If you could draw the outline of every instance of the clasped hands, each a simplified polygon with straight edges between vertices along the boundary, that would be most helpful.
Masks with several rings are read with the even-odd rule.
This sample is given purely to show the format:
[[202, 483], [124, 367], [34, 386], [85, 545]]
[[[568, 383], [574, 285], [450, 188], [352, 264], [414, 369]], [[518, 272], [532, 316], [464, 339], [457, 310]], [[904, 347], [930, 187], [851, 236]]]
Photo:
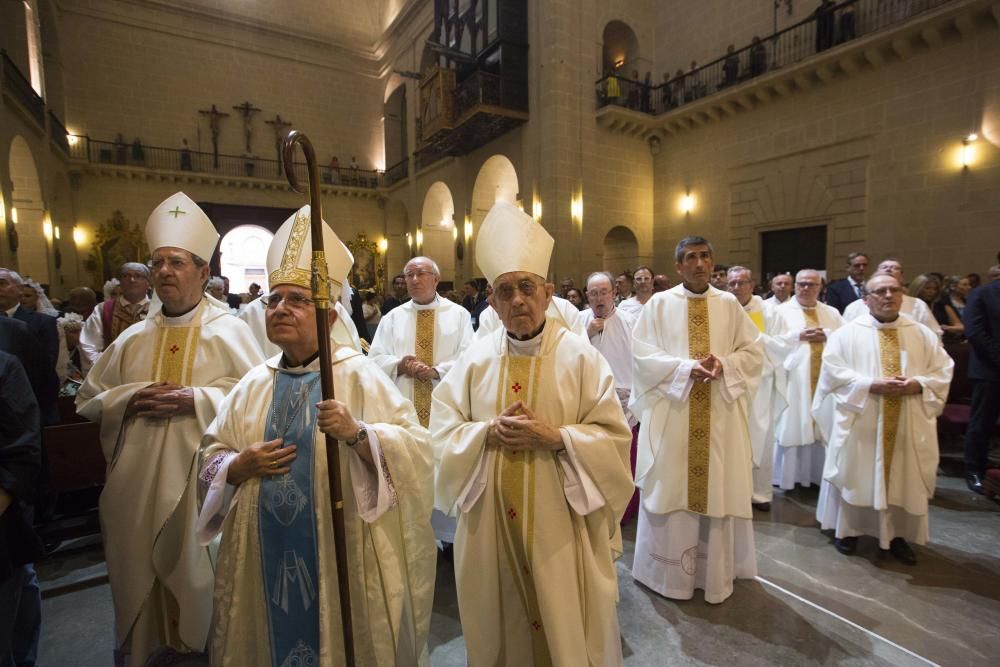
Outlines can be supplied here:
[[819, 327], [815, 327], [811, 328], [806, 328], [801, 331], [799, 335], [799, 340], [805, 342], [825, 342], [827, 338], [823, 328]]
[[417, 379], [422, 380], [430, 380], [439, 379], [439, 374], [437, 370], [420, 361], [413, 355], [403, 356], [397, 366], [397, 373]]
[[893, 396], [914, 395], [922, 392], [922, 386], [916, 379], [903, 376], [894, 376], [890, 377], [877, 378], [872, 381], [869, 391], [873, 394], [887, 396]]
[[194, 414], [195, 408], [192, 388], [166, 382], [156, 382], [136, 392], [130, 399], [126, 408], [126, 417], [134, 416], [152, 419], [165, 419], [178, 416]]
[[491, 421], [488, 428], [486, 442], [487, 447], [503, 448], [512, 451], [543, 450], [554, 451], [564, 448], [559, 429], [546, 422], [539, 420], [530, 408], [521, 401], [517, 401], [508, 407], [498, 416]]
[[711, 381], [720, 379], [722, 377], [723, 367], [721, 360], [711, 353], [706, 357], [695, 361], [691, 371], [691, 376], [695, 382], [700, 382], [707, 383]]

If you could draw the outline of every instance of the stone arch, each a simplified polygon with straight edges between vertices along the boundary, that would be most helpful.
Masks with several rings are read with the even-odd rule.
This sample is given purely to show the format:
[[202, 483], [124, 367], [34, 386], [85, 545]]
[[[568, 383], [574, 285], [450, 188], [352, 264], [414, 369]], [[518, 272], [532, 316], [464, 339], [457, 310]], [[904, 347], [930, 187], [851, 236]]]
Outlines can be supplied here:
[[438, 181], [430, 186], [424, 198], [422, 209], [420, 226], [417, 231], [415, 247], [417, 253], [430, 257], [438, 264], [442, 274], [442, 281], [455, 281], [455, 239], [456, 235], [454, 199], [450, 190], [444, 182]]
[[616, 19], [610, 21], [605, 25], [602, 35], [602, 59], [601, 72], [603, 77], [620, 68], [626, 78], [630, 76], [632, 67], [639, 68], [640, 51], [638, 38], [634, 30], [625, 22]]
[[220, 241], [220, 275], [224, 275], [230, 279], [230, 293], [237, 294], [247, 292], [250, 283], [255, 282], [265, 290], [269, 288], [266, 271], [266, 261], [268, 249], [274, 236], [272, 232], [259, 225], [243, 224], [232, 228]]
[[634, 232], [625, 226], [614, 226], [606, 235], [603, 242], [603, 269], [616, 275], [626, 269], [631, 269], [639, 264], [638, 240]]
[[[503, 154], [495, 154], [483, 162], [479, 170], [473, 187], [469, 217], [470, 228], [466, 244], [467, 255], [464, 263], [469, 269], [465, 271], [466, 279], [480, 276], [481, 272], [474, 258], [474, 238], [490, 209], [498, 200], [517, 205], [519, 197], [519, 186], [517, 172], [511, 160]], [[459, 229], [460, 234], [464, 234], [466, 230]]]
[[12, 222], [16, 219], [16, 229], [18, 240], [16, 255], [18, 269], [22, 276], [32, 278], [40, 283], [46, 284], [50, 283], [49, 243], [44, 234], [43, 226], [47, 213], [36, 161], [28, 143], [22, 136], [16, 135], [10, 144], [8, 173], [12, 183], [11, 200], [11, 210], [8, 214], [8, 220]]

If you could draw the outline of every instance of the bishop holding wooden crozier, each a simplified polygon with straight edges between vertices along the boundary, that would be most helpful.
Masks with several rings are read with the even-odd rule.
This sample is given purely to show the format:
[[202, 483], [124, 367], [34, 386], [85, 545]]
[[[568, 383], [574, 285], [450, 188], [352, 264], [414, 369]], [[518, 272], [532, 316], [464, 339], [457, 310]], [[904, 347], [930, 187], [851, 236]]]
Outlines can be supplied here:
[[613, 560], [621, 553], [620, 520], [633, 491], [629, 462], [630, 430], [615, 390], [615, 381], [606, 359], [584, 338], [545, 317], [555, 287], [546, 281], [554, 241], [544, 228], [516, 207], [503, 202], [495, 204], [483, 223], [477, 245], [477, 262], [495, 290], [489, 299], [504, 325], [470, 345], [434, 391], [430, 422], [437, 464], [436, 507], [458, 517], [455, 551], [458, 602], [470, 665], [615, 665], [622, 661], [616, 606], [617, 582]]
[[[238, 383], [204, 437], [200, 478], [205, 497], [199, 521], [199, 537], [204, 544], [223, 532], [216, 573], [213, 633], [209, 643], [212, 665], [345, 665], [328, 476], [325, 433], [339, 440], [355, 656], [357, 665], [425, 665], [435, 570], [435, 546], [430, 526], [432, 502], [432, 459], [427, 430], [420, 425], [413, 406], [375, 365], [352, 347], [333, 344], [332, 369], [336, 399], [321, 400], [319, 349], [311, 280], [310, 207], [305, 206], [283, 224], [273, 240], [266, 259], [271, 291], [265, 298], [267, 336], [282, 351], [251, 371]], [[324, 222], [324, 244], [330, 282], [330, 299], [337, 299], [354, 258]]]

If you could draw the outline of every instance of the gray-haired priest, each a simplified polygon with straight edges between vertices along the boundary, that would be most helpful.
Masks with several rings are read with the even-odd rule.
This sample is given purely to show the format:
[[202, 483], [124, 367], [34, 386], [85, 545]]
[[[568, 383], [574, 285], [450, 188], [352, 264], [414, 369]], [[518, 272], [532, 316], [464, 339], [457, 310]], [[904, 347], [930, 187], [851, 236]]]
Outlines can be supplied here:
[[[934, 493], [939, 454], [935, 420], [944, 407], [955, 365], [932, 330], [901, 314], [903, 290], [895, 275], [881, 273], [868, 280], [863, 301], [869, 312], [831, 333], [823, 353], [822, 369], [812, 409], [828, 443], [817, 512], [821, 528], [834, 530], [836, 550], [849, 555], [856, 551], [858, 535], [876, 535], [879, 545], [904, 563], [915, 564], [916, 556], [908, 543], [924, 544], [928, 537], [928, 500]], [[832, 412], [833, 419], [823, 418]]]
[[630, 404], [640, 423], [635, 483], [642, 489], [633, 570], [634, 579], [669, 598], [690, 599], [700, 587], [708, 603], [720, 603], [732, 595], [734, 579], [757, 576], [752, 523], [752, 456], [748, 417], [762, 367], [763, 349], [759, 331], [732, 294], [715, 289], [709, 282], [714, 265], [712, 246], [702, 237], [683, 238], [675, 248], [676, 268], [683, 284], [654, 295], [645, 306], [633, 330], [634, 373]]
[[152, 281], [163, 308], [124, 330], [100, 356], [75, 399], [79, 414], [101, 424], [100, 438], [108, 465], [107, 479], [100, 501], [100, 514], [115, 613], [117, 643], [121, 652], [131, 656], [132, 664], [141, 664], [160, 646], [203, 652], [210, 627], [213, 571], [209, 553], [195, 538], [198, 499], [196, 479], [198, 443], [227, 393], [245, 373], [264, 360], [246, 325], [202, 295], [209, 274], [208, 262], [220, 237], [204, 212], [183, 193], [177, 193], [160, 204], [151, 214], [144, 230], [152, 256]]
[[504, 326], [470, 345], [435, 391], [430, 423], [437, 462], [436, 507], [450, 514], [458, 513], [455, 562], [459, 608], [470, 665], [614, 665], [622, 662], [616, 606], [617, 582], [613, 560], [622, 550], [618, 524], [634, 488], [629, 469], [630, 431], [616, 393], [614, 378], [606, 360], [588, 341], [544, 317], [555, 287], [545, 281], [554, 241], [539, 224], [509, 203], [497, 203], [486, 217], [477, 244], [477, 262], [494, 288], [490, 301]]
[[[356, 664], [381, 666], [425, 664], [435, 572], [435, 546], [429, 522], [432, 505], [432, 455], [427, 432], [419, 423], [413, 407], [376, 366], [350, 346], [333, 344], [332, 368], [336, 399], [321, 401], [319, 353], [310, 271], [309, 206], [289, 218], [278, 231], [267, 254], [270, 292], [265, 298], [267, 335], [282, 351], [250, 372], [236, 386], [205, 435], [200, 477], [205, 494], [198, 535], [204, 544], [223, 532], [216, 574], [214, 623], [209, 648], [214, 665], [341, 665], [344, 660], [325, 433], [339, 440]], [[324, 222], [324, 242], [333, 301], [344, 287], [353, 257]]]

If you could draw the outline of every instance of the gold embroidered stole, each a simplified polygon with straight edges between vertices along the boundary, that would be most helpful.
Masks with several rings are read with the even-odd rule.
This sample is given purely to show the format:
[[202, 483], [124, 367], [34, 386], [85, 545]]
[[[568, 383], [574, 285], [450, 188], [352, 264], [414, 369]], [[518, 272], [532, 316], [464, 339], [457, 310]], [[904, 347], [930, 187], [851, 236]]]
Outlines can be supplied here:
[[[884, 484], [887, 500], [888, 496], [890, 471], [901, 411], [901, 396], [882, 396], [882, 419], [883, 423], [882, 434]], [[883, 328], [878, 330], [879, 334], [879, 351], [882, 377], [893, 377], [902, 375], [901, 358], [898, 334], [898, 330], [894, 328]]]
[[[415, 355], [417, 360], [429, 366], [433, 366], [435, 321], [436, 309], [416, 310], [417, 319], [416, 324]], [[433, 384], [431, 380], [422, 380], [414, 378], [413, 402], [421, 425], [427, 427], [429, 422]]]
[[[695, 380], [689, 395], [688, 462], [688, 510], [697, 513], [706, 513], [708, 498], [711, 406], [711, 383], [702, 382]], [[688, 325], [688, 357], [699, 361], [710, 355], [710, 334], [707, 298], [689, 298], [687, 299]]]
[[[825, 343], [816, 341], [818, 342], [810, 342], [810, 396], [814, 395], [820, 374], [822, 362], [822, 356]], [[817, 328], [821, 327], [816, 309], [803, 307], [802, 310], [807, 326], [813, 328]]]
[[117, 299], [112, 314], [111, 325], [110, 341], [114, 341], [122, 332], [130, 326], [138, 322], [143, 320], [148, 311], [149, 303], [143, 304], [141, 307], [134, 309], [134, 313], [129, 311], [121, 299]]
[[[497, 453], [494, 466], [494, 491], [496, 495], [496, 506], [503, 515], [496, 518], [498, 537], [530, 626], [534, 666], [552, 665], [537, 599], [532, 570], [534, 532], [535, 468], [536, 451], [522, 451], [514, 452], [501, 449]], [[501, 359], [500, 379], [496, 406], [498, 414], [516, 401], [521, 401], [534, 411], [542, 358], [504, 355]], [[502, 618], [493, 620], [502, 624]]]
[[184, 386], [191, 386], [193, 368], [200, 336], [202, 314], [205, 302], [203, 300], [189, 326], [168, 326], [161, 324], [158, 328], [157, 341], [154, 351], [152, 371], [151, 375], [155, 382], [166, 382]]

